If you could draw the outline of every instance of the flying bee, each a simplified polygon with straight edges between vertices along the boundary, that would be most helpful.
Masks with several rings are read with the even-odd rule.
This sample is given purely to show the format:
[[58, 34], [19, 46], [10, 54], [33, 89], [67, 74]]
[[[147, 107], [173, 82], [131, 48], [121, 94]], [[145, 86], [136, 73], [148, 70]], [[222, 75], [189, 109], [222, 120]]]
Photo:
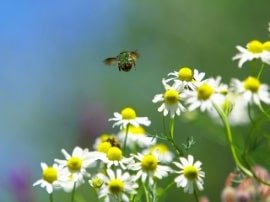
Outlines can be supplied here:
[[116, 65], [117, 63], [119, 71], [123, 71], [127, 72], [131, 70], [134, 66], [135, 69], [136, 62], [135, 64], [136, 61], [139, 57], [139, 55], [137, 51], [124, 51], [115, 57], [110, 57], [105, 59], [104, 62], [105, 64], [110, 65]]

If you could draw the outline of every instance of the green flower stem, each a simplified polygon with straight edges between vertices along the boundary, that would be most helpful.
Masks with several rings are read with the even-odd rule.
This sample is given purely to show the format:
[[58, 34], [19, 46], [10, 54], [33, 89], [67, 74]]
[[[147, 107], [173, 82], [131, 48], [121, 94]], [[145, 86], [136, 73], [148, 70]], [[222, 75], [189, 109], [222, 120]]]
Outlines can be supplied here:
[[73, 191], [72, 189], [71, 198], [71, 202], [74, 202], [75, 195], [76, 187], [76, 182], [74, 182]]
[[177, 153], [178, 156], [184, 156], [184, 153], [180, 147], [178, 147], [174, 139], [174, 118], [171, 118], [170, 129], [170, 133], [171, 134], [167, 135], [168, 139], [171, 143]]
[[196, 202], [199, 202], [199, 200], [197, 192], [195, 185], [194, 183], [193, 187], [194, 185], [194, 192], [193, 192]]
[[144, 189], [146, 200], [146, 202], [150, 202], [149, 192], [148, 191], [144, 183], [142, 183]]
[[53, 202], [53, 193], [49, 194], [49, 196], [50, 202]]
[[257, 75], [257, 79], [259, 80], [264, 68], [265, 64], [266, 63], [262, 63], [262, 64], [259, 71]]
[[270, 119], [270, 115], [264, 110], [261, 104], [260, 103], [259, 108], [264, 115], [269, 119]]
[[127, 124], [125, 134], [125, 136], [123, 148], [123, 153], [125, 156], [126, 151], [126, 147], [128, 136], [128, 132], [130, 124]]
[[223, 112], [223, 110], [218, 107], [218, 106], [213, 103], [216, 110], [222, 120], [223, 123], [226, 131], [227, 138], [229, 142], [231, 152], [234, 160], [237, 166], [242, 172], [251, 177], [254, 177], [253, 173], [242, 164], [239, 159], [237, 155], [236, 149], [233, 142], [233, 138], [229, 122], [227, 115]]

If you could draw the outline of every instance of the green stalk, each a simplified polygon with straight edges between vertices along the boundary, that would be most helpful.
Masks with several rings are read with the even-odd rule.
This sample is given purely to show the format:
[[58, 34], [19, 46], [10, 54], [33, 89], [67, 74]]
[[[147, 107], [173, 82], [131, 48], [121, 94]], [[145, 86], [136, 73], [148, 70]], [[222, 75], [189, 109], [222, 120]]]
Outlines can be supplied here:
[[193, 184], [194, 190], [193, 194], [195, 198], [196, 202], [200, 202], [199, 201], [198, 195], [196, 189], [195, 184]]
[[144, 183], [142, 183], [144, 190], [146, 198], [146, 202], [150, 202], [149, 193]]
[[50, 202], [53, 202], [53, 193], [49, 194], [49, 196]]
[[257, 79], [259, 80], [264, 68], [265, 64], [263, 62], [262, 64], [259, 71], [257, 75]]
[[253, 173], [242, 164], [239, 159], [237, 155], [236, 149], [233, 142], [233, 137], [230, 126], [229, 121], [227, 116], [218, 106], [213, 103], [216, 110], [222, 120], [223, 123], [226, 131], [227, 138], [229, 142], [231, 152], [234, 160], [237, 166], [242, 172], [251, 177], [254, 177]]
[[130, 124], [127, 124], [126, 129], [124, 142], [123, 149], [124, 156], [126, 152], [126, 145], [128, 137], [128, 132]]
[[74, 184], [71, 196], [71, 202], [74, 202], [75, 195], [76, 187], [76, 182], [74, 182]]
[[184, 153], [180, 147], [178, 147], [174, 139], [174, 118], [171, 118], [170, 128], [170, 132], [169, 137], [168, 135], [169, 140], [174, 148], [178, 155], [179, 156], [184, 156]]

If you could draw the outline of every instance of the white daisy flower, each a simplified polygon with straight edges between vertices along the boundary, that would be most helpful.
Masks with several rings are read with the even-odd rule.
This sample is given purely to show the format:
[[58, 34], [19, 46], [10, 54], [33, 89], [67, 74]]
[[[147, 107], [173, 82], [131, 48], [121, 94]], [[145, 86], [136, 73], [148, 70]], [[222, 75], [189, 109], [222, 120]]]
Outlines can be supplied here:
[[176, 171], [174, 172], [181, 174], [174, 179], [176, 180], [174, 180], [177, 186], [177, 187], [181, 187], [185, 189], [183, 190], [188, 193], [193, 194], [195, 186], [199, 189], [197, 190], [203, 190], [203, 179], [205, 176], [205, 174], [202, 170], [201, 172], [201, 167], [202, 163], [200, 161], [196, 161], [194, 164], [194, 159], [192, 155], [188, 155], [188, 157], [187, 158], [181, 157], [179, 158], [180, 162], [173, 162], [179, 169], [180, 167], [180, 171]]
[[115, 121], [115, 124], [114, 122], [113, 127], [118, 126], [120, 126], [120, 129], [126, 128], [128, 124], [132, 125], [136, 127], [140, 126], [138, 125], [143, 125], [148, 126], [152, 123], [151, 122], [147, 117], [137, 117], [136, 114], [135, 110], [129, 107], [122, 109], [121, 113], [115, 112], [114, 115], [115, 116], [114, 118], [110, 118], [109, 121]]
[[129, 165], [129, 169], [131, 170], [138, 171], [135, 178], [137, 179], [141, 179], [143, 183], [146, 183], [147, 180], [150, 186], [154, 184], [154, 178], [162, 179], [163, 178], [168, 176], [168, 173], [172, 171], [170, 167], [164, 165], [160, 165], [159, 163], [158, 156], [157, 157], [156, 153], [148, 154], [142, 154], [138, 153], [137, 155], [133, 155], [135, 159], [139, 160], [139, 162], [136, 162]]
[[254, 104], [260, 106], [262, 102], [266, 104], [270, 104], [270, 97], [269, 88], [267, 84], [261, 84], [261, 83], [257, 78], [253, 77], [249, 77], [242, 81], [241, 81], [237, 79], [232, 79], [231, 85], [232, 91], [236, 93], [237, 95], [242, 96], [243, 100], [243, 104], [245, 104], [249, 103]]
[[213, 109], [213, 103], [220, 105], [224, 102], [227, 91], [226, 85], [220, 83], [220, 77], [215, 78], [217, 79], [211, 78], [210, 78], [206, 80], [202, 83], [193, 91], [185, 91], [186, 102], [188, 106], [188, 111], [192, 111], [198, 108], [203, 112], [207, 110], [208, 111], [214, 110]]
[[114, 146], [114, 147], [109, 148], [106, 154], [104, 152], [103, 155], [102, 162], [106, 164], [107, 168], [109, 168], [113, 166], [120, 166], [122, 169], [126, 169], [127, 165], [133, 162], [135, 162], [134, 161], [132, 157], [128, 158], [124, 157], [120, 148]]
[[252, 40], [254, 41], [250, 41], [246, 46], [246, 48], [239, 46], [235, 47], [238, 49], [239, 53], [234, 56], [233, 59], [234, 60], [239, 60], [238, 65], [239, 68], [241, 68], [244, 63], [255, 59], [260, 59], [263, 63], [270, 64], [270, 41], [263, 43], [257, 40]]
[[154, 102], [152, 103], [163, 102], [159, 108], [158, 109], [159, 113], [163, 111], [163, 115], [166, 116], [169, 114], [172, 119], [175, 115], [175, 114], [179, 116], [180, 114], [186, 110], [182, 103], [183, 101], [182, 93], [184, 89], [184, 85], [180, 83], [175, 83], [171, 86], [167, 84], [165, 80], [164, 79], [162, 80], [165, 90], [166, 91], [162, 94], [159, 94], [155, 95], [152, 101]]
[[165, 80], [167, 81], [165, 82], [174, 81], [174, 83], [181, 83], [183, 84], [185, 88], [192, 89], [201, 82], [202, 82], [205, 75], [205, 74], [206, 73], [202, 72], [201, 73], [196, 69], [195, 68], [193, 72], [192, 69], [188, 67], [181, 67], [178, 72], [176, 71], [170, 73], [167, 75], [172, 77]]
[[46, 188], [46, 190], [50, 195], [54, 190], [55, 189], [59, 189], [63, 186], [61, 186], [61, 181], [62, 167], [56, 164], [53, 164], [53, 166], [48, 166], [45, 162], [44, 164], [42, 161], [41, 166], [43, 172], [42, 175], [42, 179], [39, 180], [34, 183], [33, 186], [39, 185], [43, 188]]
[[159, 143], [155, 145], [154, 145], [151, 147], [143, 151], [143, 154], [146, 154], [153, 153], [158, 157], [158, 161], [162, 163], [170, 163], [173, 159], [174, 155], [168, 148], [165, 144]]
[[135, 180], [133, 176], [132, 176], [127, 172], [122, 173], [122, 170], [118, 169], [117, 169], [115, 173], [113, 170], [109, 169], [106, 170], [107, 175], [102, 174], [98, 174], [98, 178], [102, 179], [104, 183], [102, 187], [100, 189], [98, 195], [99, 198], [104, 198], [104, 202], [116, 201], [130, 202], [130, 195], [133, 195], [137, 193], [136, 189], [138, 188], [138, 185]]
[[[84, 176], [89, 177], [90, 177], [90, 175], [86, 170], [87, 168], [95, 166], [96, 161], [99, 159], [103, 159], [103, 156], [101, 152], [89, 152], [88, 149], [84, 149], [84, 150], [79, 147], [75, 147], [72, 153], [72, 155], [70, 155], [63, 149], [61, 150], [66, 159], [67, 160], [63, 160], [55, 159], [55, 162], [60, 163], [58, 164], [65, 168], [65, 170], [69, 173], [66, 178], [66, 181], [71, 182], [72, 182], [69, 188], [70, 188], [71, 191], [75, 182], [77, 187], [78, 186], [84, 182]], [[67, 190], [65, 191], [68, 191], [68, 187]]]
[[[127, 146], [131, 149], [133, 149], [137, 147], [137, 146], [142, 148], [149, 147], [155, 144], [156, 142], [156, 138], [150, 137], [146, 132], [143, 127], [139, 126], [140, 127], [129, 126], [128, 131], [128, 140], [126, 143]], [[124, 129], [119, 132], [118, 137], [121, 142], [124, 143], [126, 134], [126, 129]]]

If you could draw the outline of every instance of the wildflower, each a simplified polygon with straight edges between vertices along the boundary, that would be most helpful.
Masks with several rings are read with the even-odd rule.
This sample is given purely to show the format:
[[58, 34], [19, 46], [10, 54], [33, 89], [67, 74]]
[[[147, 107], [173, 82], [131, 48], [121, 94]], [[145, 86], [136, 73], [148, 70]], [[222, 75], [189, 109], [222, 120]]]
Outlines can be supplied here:
[[39, 185], [43, 188], [46, 188], [46, 191], [50, 194], [52, 193], [54, 189], [59, 189], [61, 188], [61, 184], [60, 180], [61, 176], [61, 168], [59, 165], [55, 164], [51, 165], [53, 166], [48, 166], [47, 164], [42, 162], [41, 165], [42, 171], [43, 171], [42, 175], [42, 179], [39, 180], [34, 183], [33, 186]]
[[104, 182], [102, 179], [97, 176], [94, 177], [88, 181], [91, 187], [93, 187], [95, 189], [99, 189], [103, 186]]
[[175, 172], [180, 174], [179, 176], [175, 178], [175, 182], [177, 186], [177, 187], [181, 187], [184, 188], [184, 191], [189, 193], [191, 194], [194, 192], [195, 184], [199, 190], [203, 190], [203, 179], [202, 179], [205, 175], [205, 174], [202, 170], [201, 172], [201, 167], [202, 163], [200, 161], [196, 161], [194, 164], [194, 159], [192, 155], [188, 155], [188, 157], [187, 158], [181, 157], [179, 158], [180, 162], [173, 162], [177, 167], [181, 169], [180, 171], [175, 171]]
[[162, 179], [164, 177], [168, 176], [168, 173], [171, 172], [171, 168], [167, 166], [161, 165], [160, 166], [158, 158], [155, 153], [151, 154], [142, 154], [138, 153], [137, 155], [133, 155], [135, 159], [139, 160], [139, 162], [136, 162], [129, 165], [129, 169], [136, 171], [138, 171], [135, 178], [137, 179], [141, 178], [142, 182], [145, 183], [148, 179], [148, 183], [151, 185], [155, 184], [154, 183], [154, 178]]
[[236, 93], [237, 95], [241, 96], [243, 103], [249, 103], [253, 104], [253, 103], [259, 106], [261, 105], [261, 102], [268, 104], [270, 104], [270, 94], [268, 90], [268, 85], [264, 84], [261, 84], [261, 83], [257, 78], [253, 77], [248, 77], [243, 81], [241, 81], [237, 79], [232, 79], [231, 85], [232, 91]]
[[233, 60], [238, 60], [239, 58], [238, 67], [241, 68], [244, 63], [255, 59], [261, 59], [263, 63], [270, 64], [270, 54], [269, 41], [263, 43], [257, 40], [254, 40], [247, 43], [246, 48], [239, 46], [236, 47], [240, 53], [236, 54], [233, 58]]
[[[141, 147], [142, 148], [151, 146], [155, 144], [156, 143], [156, 139], [152, 137], [148, 136], [148, 135], [144, 129], [144, 128], [140, 126], [138, 127], [130, 126], [128, 130], [128, 140], [126, 143], [126, 144], [129, 148], [133, 149], [137, 146]], [[119, 132], [118, 136], [119, 140], [123, 143], [125, 139], [126, 134], [126, 130], [125, 128]]]
[[162, 80], [165, 90], [166, 91], [162, 94], [159, 94], [155, 95], [152, 101], [154, 102], [152, 103], [163, 102], [161, 106], [158, 109], [159, 113], [163, 111], [163, 115], [166, 116], [169, 114], [172, 119], [175, 115], [175, 114], [179, 116], [181, 113], [181, 112], [185, 111], [185, 108], [182, 103], [182, 93], [184, 89], [184, 85], [180, 83], [175, 83], [171, 86], [167, 84], [165, 80], [163, 78], [163, 82]]
[[129, 174], [128, 172], [122, 173], [122, 170], [118, 169], [117, 169], [115, 173], [112, 169], [107, 169], [106, 174], [107, 172], [107, 175], [101, 174], [98, 175], [99, 178], [103, 180], [104, 184], [100, 189], [98, 196], [100, 198], [105, 198], [105, 202], [116, 201], [120, 201], [129, 202], [129, 196], [137, 193], [136, 189], [138, 188], [138, 184], [135, 181], [134, 177]]
[[147, 117], [137, 117], [136, 114], [135, 110], [129, 107], [122, 109], [121, 113], [115, 112], [114, 114], [114, 118], [110, 118], [109, 121], [115, 121], [115, 124], [114, 122], [113, 127], [118, 126], [120, 126], [120, 129], [126, 128], [129, 124], [134, 126], [137, 127], [140, 125], [150, 126], [151, 122]]
[[120, 148], [116, 147], [110, 147], [107, 152], [102, 159], [102, 160], [107, 166], [109, 168], [114, 165], [115, 166], [119, 166], [123, 169], [126, 169], [126, 165], [131, 163], [133, 162], [133, 158], [127, 158], [123, 156], [122, 151]]
[[144, 150], [143, 152], [144, 154], [155, 153], [155, 154], [158, 158], [158, 160], [162, 163], [167, 163], [171, 162], [174, 156], [173, 154], [168, 148], [165, 144], [157, 143], [159, 144], [154, 145], [148, 149]]
[[204, 78], [205, 74], [204, 72], [198, 73], [200, 72], [196, 69], [194, 69], [194, 72], [191, 68], [187, 67], [181, 67], [178, 72], [176, 71], [170, 73], [167, 75], [172, 77], [167, 79], [164, 81], [168, 82], [173, 80], [175, 84], [176, 83], [182, 83], [185, 88], [192, 89], [201, 82], [202, 82], [203, 78]]
[[220, 105], [224, 102], [225, 98], [226, 91], [226, 85], [220, 83], [220, 81], [221, 77], [217, 77], [216, 79], [212, 78], [208, 79], [202, 83], [193, 91], [186, 91], [185, 94], [186, 98], [186, 102], [189, 106], [188, 105], [188, 110], [192, 111], [198, 108], [203, 112], [207, 110], [210, 111], [213, 109], [213, 103], [219, 105]]
[[84, 182], [83, 176], [84, 177], [85, 176], [90, 177], [90, 174], [85, 170], [89, 167], [91, 167], [95, 166], [95, 162], [99, 159], [102, 159], [103, 157], [102, 153], [98, 152], [89, 152], [88, 149], [84, 149], [84, 150], [79, 147], [75, 147], [72, 153], [72, 155], [70, 155], [65, 151], [67, 150], [62, 149], [62, 152], [66, 159], [67, 160], [63, 160], [55, 159], [55, 162], [60, 163], [58, 164], [65, 168], [68, 173], [66, 180], [69, 182], [76, 183], [76, 186], [80, 185], [79, 184]]

